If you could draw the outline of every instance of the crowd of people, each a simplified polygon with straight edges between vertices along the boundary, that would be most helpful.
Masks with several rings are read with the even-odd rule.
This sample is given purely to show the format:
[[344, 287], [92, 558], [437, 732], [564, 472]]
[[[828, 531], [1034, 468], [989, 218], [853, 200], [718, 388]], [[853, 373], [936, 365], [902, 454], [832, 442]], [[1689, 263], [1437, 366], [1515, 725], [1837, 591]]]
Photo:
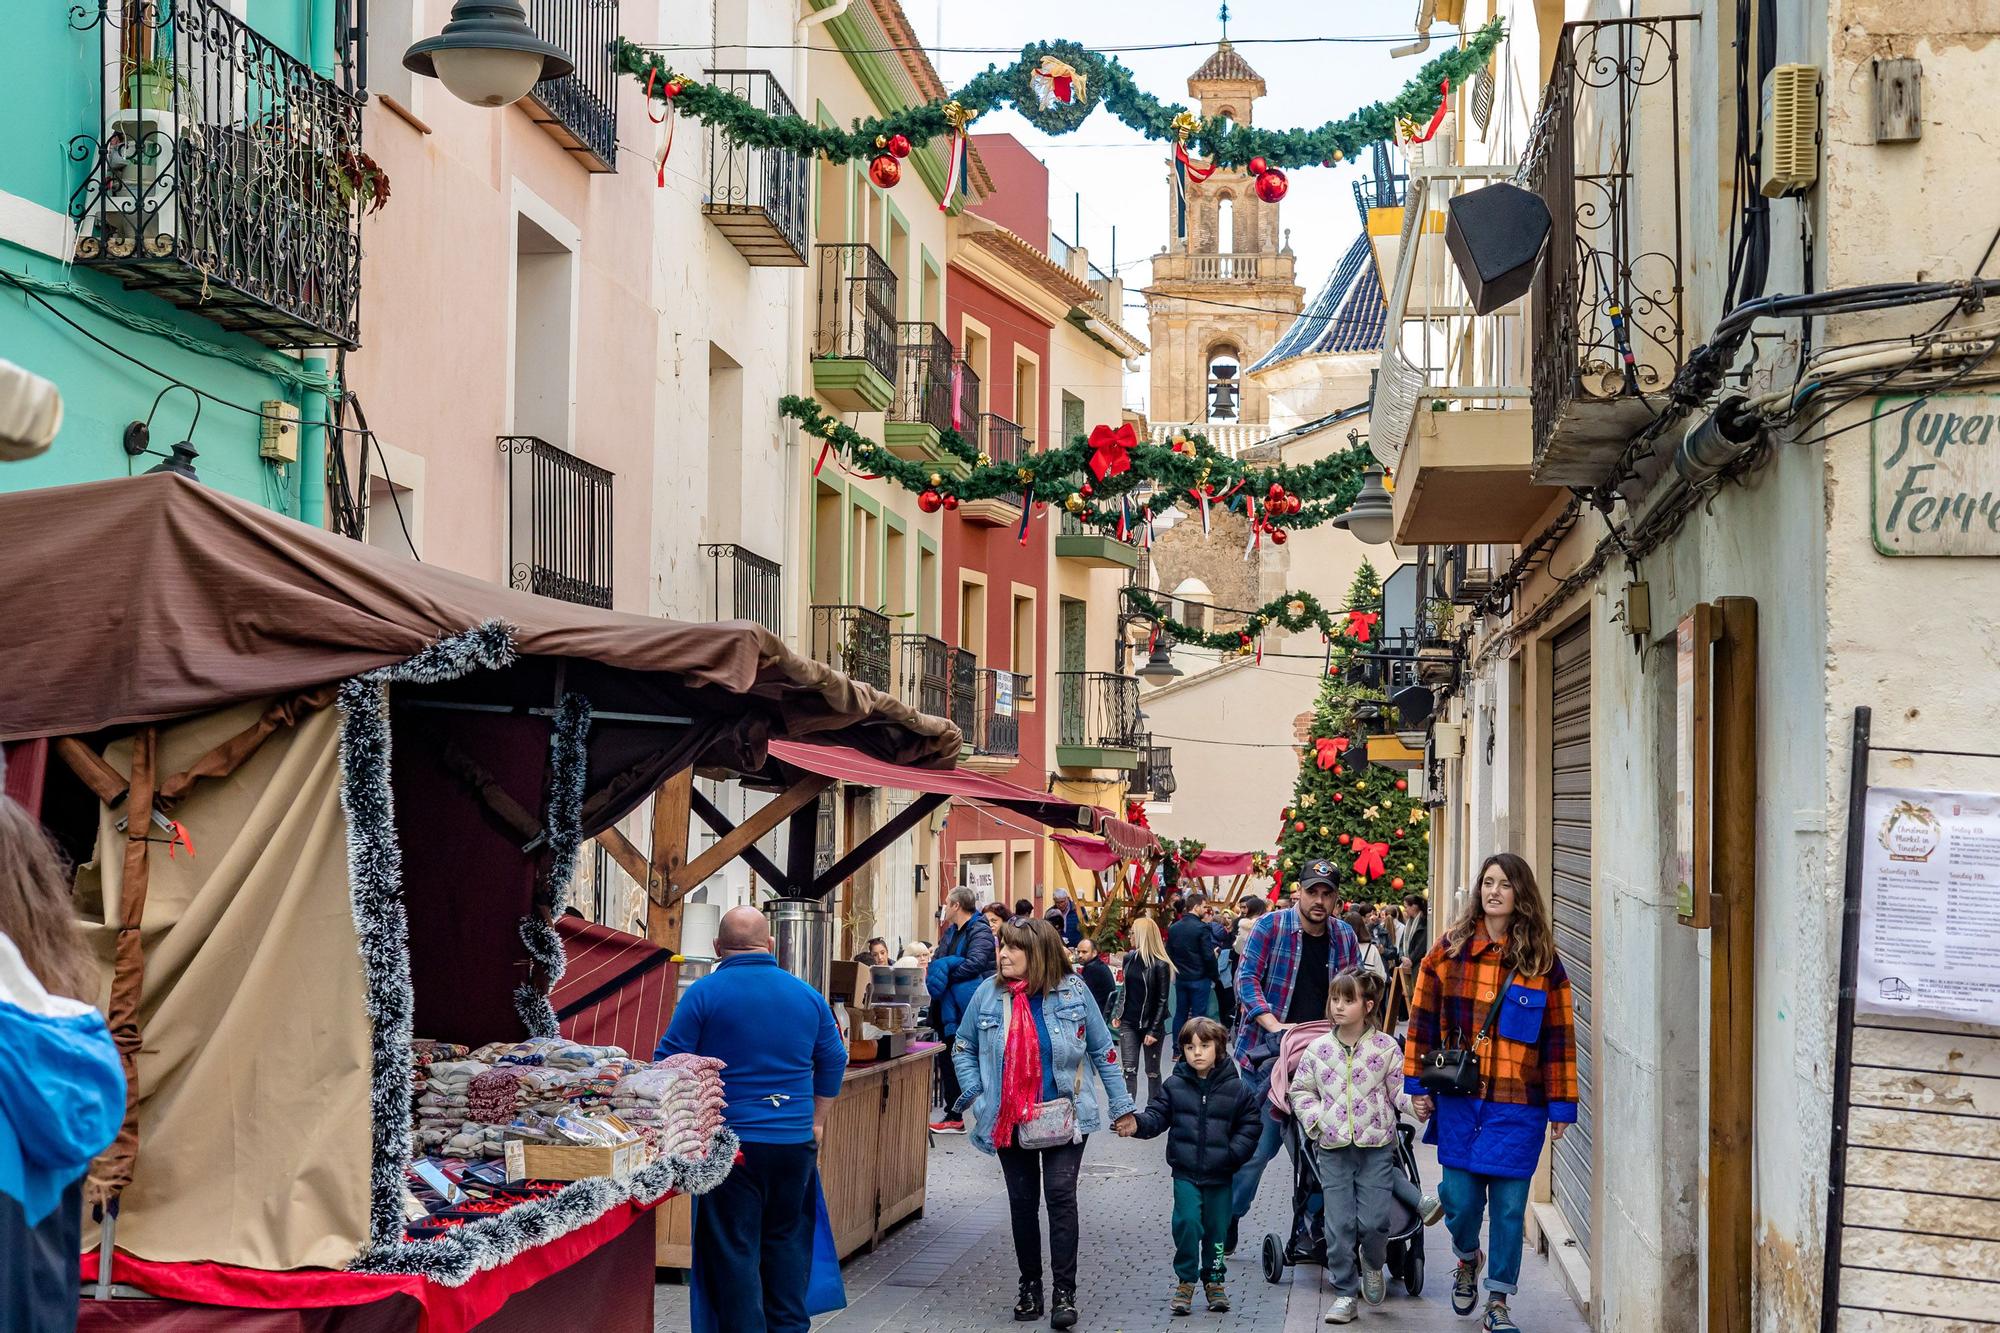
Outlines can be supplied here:
[[[1436, 939], [1423, 895], [1392, 902], [1343, 901], [1344, 876], [1328, 861], [1311, 863], [1288, 892], [1224, 904], [1191, 892], [1127, 923], [1128, 948], [1114, 968], [1065, 893], [1042, 915], [1028, 902], [983, 905], [963, 886], [948, 896], [929, 972], [933, 1027], [951, 1049], [941, 1075], [943, 1110], [932, 1131], [963, 1134], [998, 1158], [1009, 1201], [1020, 1280], [1013, 1318], [1074, 1327], [1079, 1229], [1076, 1184], [1087, 1136], [1104, 1129], [1141, 1139], [1163, 1136], [1173, 1185], [1171, 1314], [1190, 1314], [1198, 1282], [1208, 1310], [1227, 1311], [1226, 1265], [1268, 1167], [1292, 1135], [1319, 1186], [1300, 1222], [1334, 1292], [1326, 1322], [1344, 1325], [1385, 1299], [1392, 1205], [1424, 1225], [1445, 1224], [1455, 1258], [1451, 1304], [1460, 1315], [1480, 1314], [1484, 1333], [1517, 1333], [1508, 1300], [1519, 1280], [1528, 1186], [1547, 1138], [1560, 1138], [1576, 1116], [1576, 1073], [1570, 990], [1533, 872], [1520, 857], [1499, 853], [1483, 864], [1473, 894]], [[1423, 1121], [1443, 1174], [1435, 1195], [1395, 1164], [1403, 1115]], [[1049, 1253], [1045, 1287], [1041, 1220], [1046, 1213]]]

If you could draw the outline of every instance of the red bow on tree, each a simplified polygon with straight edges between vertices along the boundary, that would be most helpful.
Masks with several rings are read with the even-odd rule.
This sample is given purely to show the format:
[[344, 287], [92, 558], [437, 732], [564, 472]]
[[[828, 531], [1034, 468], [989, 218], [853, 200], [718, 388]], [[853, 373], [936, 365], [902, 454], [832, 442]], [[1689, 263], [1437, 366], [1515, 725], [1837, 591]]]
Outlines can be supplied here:
[[1115, 429], [1100, 424], [1094, 428], [1089, 438], [1093, 453], [1088, 461], [1090, 469], [1099, 481], [1130, 470], [1129, 451], [1137, 444], [1136, 433], [1132, 424], [1128, 422]]
[[1327, 738], [1318, 738], [1313, 741], [1317, 752], [1317, 764], [1320, 769], [1325, 770], [1333, 768], [1338, 764], [1340, 756], [1351, 746], [1351, 740], [1343, 735]]
[[1357, 642], [1367, 643], [1371, 640], [1374, 626], [1378, 623], [1380, 616], [1377, 612], [1352, 610], [1346, 613], [1348, 618], [1347, 634]]
[[1358, 854], [1354, 863], [1354, 871], [1372, 880], [1386, 874], [1385, 857], [1389, 849], [1387, 843], [1373, 843], [1358, 838], [1353, 845]]

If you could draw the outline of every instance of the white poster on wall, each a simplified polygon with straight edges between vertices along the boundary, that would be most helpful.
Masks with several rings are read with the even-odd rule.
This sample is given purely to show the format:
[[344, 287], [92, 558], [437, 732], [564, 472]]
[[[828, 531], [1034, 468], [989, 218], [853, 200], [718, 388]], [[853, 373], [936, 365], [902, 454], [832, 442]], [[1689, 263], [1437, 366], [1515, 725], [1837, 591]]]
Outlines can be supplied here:
[[995, 869], [991, 860], [974, 860], [968, 859], [963, 864], [964, 883], [982, 896], [982, 902], [993, 893], [995, 886]]
[[1869, 790], [1865, 814], [1857, 1007], [1866, 1012], [1920, 1016], [2000, 1027], [2000, 794], [1876, 788]]

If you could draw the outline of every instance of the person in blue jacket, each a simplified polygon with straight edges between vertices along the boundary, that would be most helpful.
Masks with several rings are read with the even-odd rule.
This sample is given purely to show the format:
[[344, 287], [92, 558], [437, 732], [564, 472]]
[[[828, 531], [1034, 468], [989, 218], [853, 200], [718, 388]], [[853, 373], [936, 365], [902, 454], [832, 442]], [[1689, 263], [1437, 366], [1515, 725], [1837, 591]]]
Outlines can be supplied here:
[[[927, 970], [931, 1025], [947, 1045], [954, 1040], [967, 1003], [982, 981], [995, 972], [995, 933], [981, 913], [973, 889], [959, 885], [948, 895], [944, 909], [945, 929]], [[965, 1133], [963, 1117], [954, 1109], [960, 1097], [960, 1084], [951, 1060], [944, 1060], [940, 1070], [944, 1110], [940, 1119], [929, 1126], [934, 1133]]]
[[84, 998], [97, 994], [99, 975], [79, 937], [60, 858], [44, 833], [23, 807], [0, 794], [0, 1051], [6, 1051], [11, 1072], [0, 1080], [0, 1327], [11, 1333], [66, 1333], [77, 1324], [83, 1178], [92, 1159], [113, 1141], [123, 1121], [126, 1091], [120, 1059], [101, 1014]]
[[1058, 928], [1064, 944], [1073, 950], [1082, 938], [1082, 926], [1079, 909], [1066, 888], [1058, 887], [1053, 892], [1053, 907], [1061, 913], [1061, 922]]
[[746, 905], [723, 914], [715, 941], [720, 964], [682, 997], [654, 1054], [655, 1061], [683, 1052], [725, 1061], [726, 1122], [741, 1141], [741, 1159], [719, 1187], [695, 1201], [693, 1248], [694, 1281], [725, 1333], [807, 1333], [807, 1295], [820, 1193], [816, 1158], [828, 1110], [842, 1088], [848, 1053], [827, 1000], [807, 983], [782, 969], [772, 952], [768, 923], [761, 911]]

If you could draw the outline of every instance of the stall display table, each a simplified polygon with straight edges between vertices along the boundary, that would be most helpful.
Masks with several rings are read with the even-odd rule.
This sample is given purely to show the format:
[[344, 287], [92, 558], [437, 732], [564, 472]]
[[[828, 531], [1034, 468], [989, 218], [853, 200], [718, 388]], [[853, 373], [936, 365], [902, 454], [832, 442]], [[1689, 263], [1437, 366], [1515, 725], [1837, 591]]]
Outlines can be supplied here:
[[[926, 1191], [933, 1062], [947, 1048], [939, 1043], [916, 1043], [901, 1057], [848, 1067], [841, 1092], [830, 1109], [819, 1156], [823, 1190], [838, 1254], [843, 1259], [874, 1246], [893, 1225], [923, 1212]], [[686, 1268], [691, 1264], [691, 1208], [687, 1199], [672, 1199], [659, 1209], [656, 1260], [659, 1267]]]

